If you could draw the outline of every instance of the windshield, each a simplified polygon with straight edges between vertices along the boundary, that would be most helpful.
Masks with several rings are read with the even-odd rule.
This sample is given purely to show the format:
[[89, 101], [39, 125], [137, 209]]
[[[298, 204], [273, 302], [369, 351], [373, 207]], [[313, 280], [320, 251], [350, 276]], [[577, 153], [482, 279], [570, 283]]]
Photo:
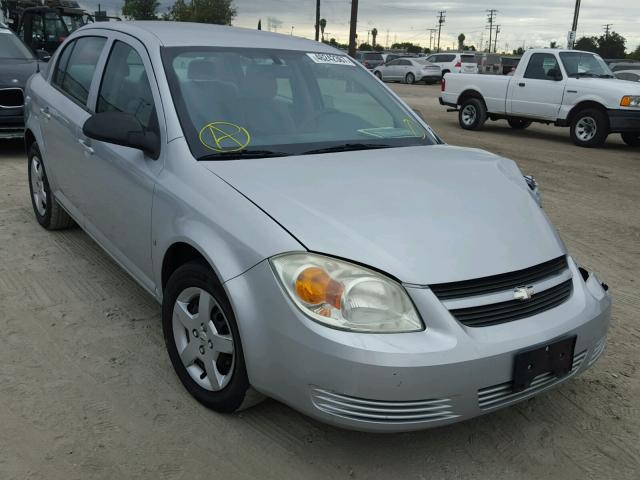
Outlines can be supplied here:
[[351, 150], [435, 144], [437, 140], [419, 123], [414, 114], [388, 93], [384, 86], [347, 56], [280, 50], [201, 47], [174, 47], [162, 49], [163, 62], [180, 121], [191, 151], [198, 159], [239, 158], [239, 152], [268, 156], [321, 153], [325, 151]]
[[565, 69], [569, 77], [577, 77], [586, 76], [606, 78], [613, 78], [611, 71], [602, 58], [596, 55], [582, 52], [562, 52], [560, 56]]
[[30, 60], [34, 58], [34, 57], [30, 49], [17, 37], [8, 30], [0, 29], [0, 59], [11, 59]]
[[61, 18], [65, 25], [69, 33], [73, 32], [84, 25], [86, 23], [82, 15], [68, 14], [62, 14]]

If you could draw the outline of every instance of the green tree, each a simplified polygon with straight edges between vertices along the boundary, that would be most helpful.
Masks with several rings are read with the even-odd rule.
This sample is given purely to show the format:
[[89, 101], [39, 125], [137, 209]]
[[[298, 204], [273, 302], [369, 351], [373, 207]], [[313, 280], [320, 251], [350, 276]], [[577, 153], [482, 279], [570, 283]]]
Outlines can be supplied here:
[[408, 53], [422, 53], [423, 51], [422, 47], [421, 47], [410, 42], [403, 42], [401, 43], [395, 43], [390, 47], [393, 49], [404, 50]]
[[598, 48], [597, 37], [582, 37], [576, 41], [574, 45], [574, 50], [579, 50], [593, 52], [597, 52]]
[[319, 23], [322, 37], [322, 41], [324, 41], [324, 34], [327, 23], [326, 19], [322, 18]]
[[613, 31], [607, 35], [603, 35], [598, 38], [598, 46], [597, 53], [604, 58], [625, 58], [626, 54], [626, 38]]
[[237, 12], [232, 0], [176, 0], [170, 10], [169, 14], [170, 20], [179, 21], [230, 25]]
[[124, 4], [122, 8], [122, 13], [125, 18], [129, 20], [153, 20], [157, 18], [156, 11], [160, 3], [155, 0], [124, 0]]
[[555, 41], [551, 41], [550, 44], [550, 48], [553, 49], [557, 48], [557, 42]]
[[357, 48], [361, 51], [372, 51], [373, 49], [372, 45], [369, 44], [365, 42], [366, 43], [359, 44], [361, 45]]
[[377, 38], [378, 32], [377, 28], [373, 28], [371, 31], [371, 33], [373, 41], [373, 47], [375, 48], [377, 44], [376, 40]]
[[463, 51], [465, 46], [464, 43], [466, 39], [466, 37], [464, 33], [461, 33], [458, 37], [458, 49], [459, 51]]
[[639, 60], [640, 62], [640, 45], [639, 45], [634, 52], [631, 53], [627, 56], [632, 59]]

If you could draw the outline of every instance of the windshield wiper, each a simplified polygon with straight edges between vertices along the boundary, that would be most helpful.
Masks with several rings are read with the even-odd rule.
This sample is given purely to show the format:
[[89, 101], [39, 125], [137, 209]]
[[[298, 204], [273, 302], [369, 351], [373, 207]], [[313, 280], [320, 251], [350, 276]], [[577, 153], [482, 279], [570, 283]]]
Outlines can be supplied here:
[[613, 75], [607, 74], [603, 74], [598, 76], [600, 78], [617, 78]]
[[347, 143], [340, 145], [311, 150], [307, 151], [302, 154], [306, 155], [343, 152], [375, 149], [394, 148], [390, 145], [384, 144], [356, 143]]
[[582, 73], [575, 73], [568, 76], [578, 78], [585, 77], [594, 77], [598, 76], [594, 74], [589, 72], [586, 72]]
[[290, 153], [267, 150], [240, 150], [242, 151], [228, 152], [223, 152], [201, 156], [197, 160], [225, 160], [248, 159], [252, 159], [269, 158], [290, 156]]

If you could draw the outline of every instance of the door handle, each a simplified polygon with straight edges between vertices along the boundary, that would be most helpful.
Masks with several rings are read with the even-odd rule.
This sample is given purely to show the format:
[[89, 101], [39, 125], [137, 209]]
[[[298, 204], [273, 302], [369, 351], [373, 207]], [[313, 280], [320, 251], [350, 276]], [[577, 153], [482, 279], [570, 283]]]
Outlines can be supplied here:
[[44, 107], [39, 109], [44, 118], [48, 120], [51, 118], [51, 115], [48, 107]]
[[518, 86], [520, 87], [524, 87], [527, 85], [524, 83], [519, 83]]
[[92, 155], [94, 154], [94, 149], [88, 144], [86, 140], [82, 139], [78, 139], [78, 142], [83, 148], [87, 154]]

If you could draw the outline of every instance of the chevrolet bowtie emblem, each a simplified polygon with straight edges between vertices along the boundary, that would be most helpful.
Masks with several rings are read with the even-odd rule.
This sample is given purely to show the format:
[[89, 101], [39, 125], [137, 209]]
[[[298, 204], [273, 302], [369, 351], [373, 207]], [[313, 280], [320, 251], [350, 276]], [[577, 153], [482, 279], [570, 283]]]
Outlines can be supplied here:
[[523, 301], [530, 300], [534, 294], [534, 290], [533, 287], [520, 287], [515, 289], [513, 294], [514, 298], [514, 299]]

